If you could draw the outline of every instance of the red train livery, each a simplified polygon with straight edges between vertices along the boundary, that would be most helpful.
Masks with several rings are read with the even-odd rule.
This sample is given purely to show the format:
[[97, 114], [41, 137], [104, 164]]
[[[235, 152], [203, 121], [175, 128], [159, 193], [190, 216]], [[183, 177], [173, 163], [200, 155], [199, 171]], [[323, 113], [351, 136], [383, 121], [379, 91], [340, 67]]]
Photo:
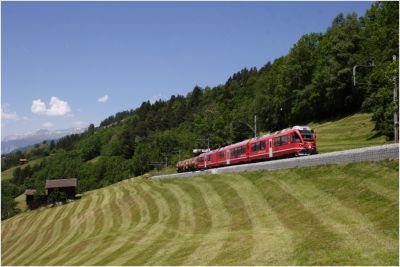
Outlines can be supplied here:
[[316, 144], [316, 134], [314, 130], [307, 126], [295, 126], [293, 127], [247, 140], [214, 150], [201, 154], [198, 156], [178, 162], [176, 166], [178, 172], [185, 172], [226, 166], [278, 158], [287, 157], [291, 157], [309, 155], [317, 153]]

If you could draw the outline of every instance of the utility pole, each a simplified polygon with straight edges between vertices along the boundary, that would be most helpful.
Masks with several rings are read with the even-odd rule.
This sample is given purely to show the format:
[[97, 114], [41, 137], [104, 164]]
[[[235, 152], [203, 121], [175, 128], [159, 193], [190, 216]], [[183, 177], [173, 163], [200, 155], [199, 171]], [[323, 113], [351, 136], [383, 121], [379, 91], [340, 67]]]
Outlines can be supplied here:
[[[393, 90], [394, 94], [393, 101], [394, 99], [394, 140], [397, 144], [399, 141], [399, 130], [398, 111], [398, 102], [397, 93], [398, 95], [397, 86], [397, 79], [396, 74], [393, 78], [394, 86]], [[393, 55], [393, 61], [396, 61], [396, 55]]]
[[241, 123], [245, 125], [250, 128], [253, 132], [254, 133], [254, 137], [257, 137], [257, 124], [256, 126], [257, 120], [257, 115], [254, 115], [254, 127], [251, 126], [251, 124], [238, 120], [238, 121], [231, 121], [230, 126], [230, 132], [232, 137], [233, 133], [233, 124], [234, 122], [237, 123]]

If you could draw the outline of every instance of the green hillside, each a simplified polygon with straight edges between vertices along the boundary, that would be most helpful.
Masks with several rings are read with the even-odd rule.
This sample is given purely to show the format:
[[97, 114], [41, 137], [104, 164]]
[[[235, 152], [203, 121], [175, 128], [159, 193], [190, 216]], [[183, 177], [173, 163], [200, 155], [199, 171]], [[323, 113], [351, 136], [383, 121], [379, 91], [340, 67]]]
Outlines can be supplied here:
[[258, 172], [155, 181], [139, 178], [129, 179], [105, 188], [85, 193], [81, 199], [67, 205], [24, 213], [2, 222], [2, 265], [259, 265], [398, 265], [399, 252], [398, 241], [398, 191], [398, 161], [381, 161], [264, 172]]
[[33, 160], [28, 162], [28, 163], [24, 165], [20, 165], [18, 166], [12, 167], [2, 172], [1, 173], [1, 180], [7, 180], [12, 178], [14, 170], [19, 167], [22, 169], [23, 169], [28, 166], [32, 167], [33, 165], [40, 164], [43, 160], [45, 158], [40, 158]]
[[323, 123], [310, 123], [309, 126], [315, 129], [317, 133], [317, 142], [318, 152], [321, 153], [344, 150], [384, 144], [393, 142], [394, 141], [388, 142], [385, 137], [377, 134], [374, 130], [374, 123], [372, 120], [372, 114], [358, 113], [339, 120], [335, 120]]

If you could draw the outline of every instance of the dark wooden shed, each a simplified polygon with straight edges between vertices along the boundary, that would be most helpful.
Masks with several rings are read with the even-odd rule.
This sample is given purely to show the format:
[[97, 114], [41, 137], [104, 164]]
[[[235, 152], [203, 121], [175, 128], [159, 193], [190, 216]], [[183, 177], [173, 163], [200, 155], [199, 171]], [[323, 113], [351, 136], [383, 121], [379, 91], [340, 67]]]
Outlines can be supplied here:
[[31, 189], [26, 189], [24, 194], [26, 195], [26, 202], [27, 206], [28, 206], [32, 209], [37, 208], [37, 204], [34, 203], [34, 198], [33, 196], [36, 191], [37, 190]]
[[35, 200], [34, 195], [36, 192], [36, 190], [34, 189], [26, 189], [24, 194], [26, 195], [26, 202], [27, 206], [31, 209], [35, 209], [37, 208], [44, 203], [46, 203], [47, 197], [46, 195], [40, 194]]
[[67, 194], [67, 199], [73, 199], [75, 198], [77, 183], [77, 179], [75, 178], [70, 178], [68, 179], [64, 179], [46, 180], [46, 186], [45, 184], [46, 194], [48, 195], [52, 192], [56, 190], [60, 192], [65, 192], [66, 196]]

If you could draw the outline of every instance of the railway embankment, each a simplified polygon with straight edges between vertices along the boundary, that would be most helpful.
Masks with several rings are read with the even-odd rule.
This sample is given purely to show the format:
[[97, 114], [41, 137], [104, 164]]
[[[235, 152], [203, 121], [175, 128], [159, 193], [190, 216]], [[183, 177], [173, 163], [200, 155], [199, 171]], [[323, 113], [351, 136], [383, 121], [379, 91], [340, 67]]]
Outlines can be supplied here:
[[313, 166], [331, 164], [339, 164], [363, 161], [369, 161], [391, 159], [399, 159], [399, 144], [386, 144], [388, 145], [383, 145], [347, 150], [314, 155], [308, 156], [284, 159], [261, 162], [246, 164], [230, 166], [200, 171], [153, 176], [150, 179], [165, 179], [189, 177], [207, 174], [208, 173], [213, 174], [217, 174], [235, 172], [241, 172], [263, 170], [271, 170], [292, 168]]

